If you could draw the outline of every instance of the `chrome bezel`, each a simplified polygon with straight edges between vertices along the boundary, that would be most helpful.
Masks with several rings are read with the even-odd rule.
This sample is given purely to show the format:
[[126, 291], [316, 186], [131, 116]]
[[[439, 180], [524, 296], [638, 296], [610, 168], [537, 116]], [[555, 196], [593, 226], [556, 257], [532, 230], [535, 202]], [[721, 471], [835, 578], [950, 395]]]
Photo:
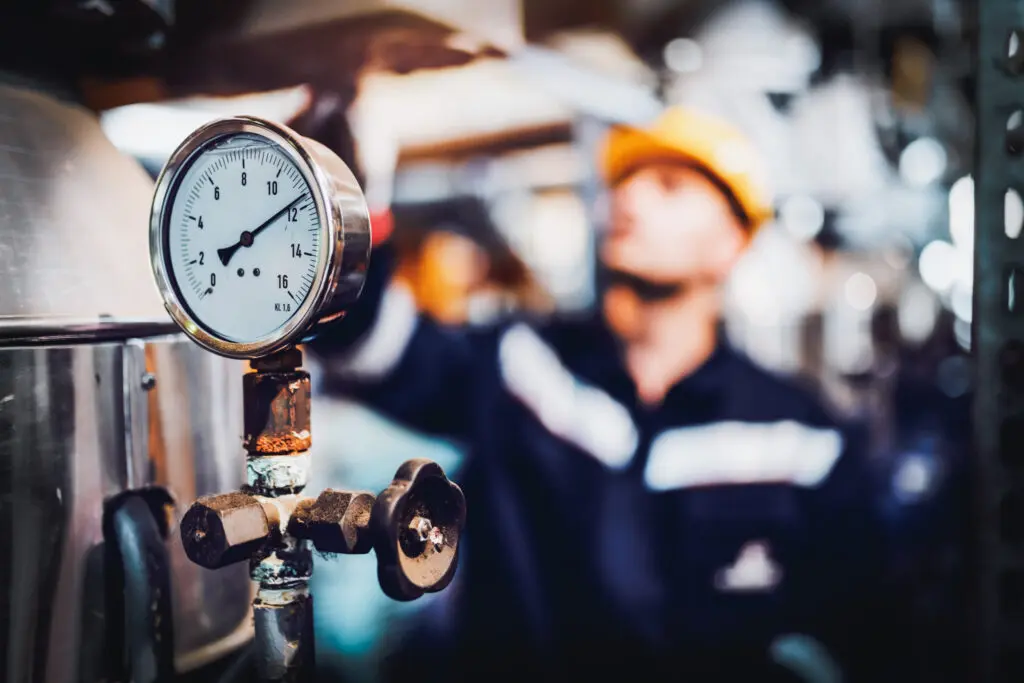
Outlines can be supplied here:
[[[235, 358], [255, 358], [271, 354], [301, 341], [307, 330], [315, 324], [331, 298], [336, 273], [341, 269], [344, 246], [341, 209], [336, 204], [331, 179], [315, 160], [299, 135], [285, 126], [254, 118], [240, 116], [213, 121], [197, 129], [174, 151], [158, 177], [152, 207], [150, 226], [150, 253], [153, 273], [167, 311], [183, 331], [198, 344], [220, 355]], [[181, 178], [206, 149], [223, 139], [242, 134], [261, 137], [278, 146], [295, 165], [310, 188], [320, 222], [320, 241], [322, 248], [311, 290], [297, 311], [282, 325], [271, 333], [250, 342], [232, 341], [219, 336], [192, 313], [182, 300], [168, 262], [167, 239], [171, 212]]]

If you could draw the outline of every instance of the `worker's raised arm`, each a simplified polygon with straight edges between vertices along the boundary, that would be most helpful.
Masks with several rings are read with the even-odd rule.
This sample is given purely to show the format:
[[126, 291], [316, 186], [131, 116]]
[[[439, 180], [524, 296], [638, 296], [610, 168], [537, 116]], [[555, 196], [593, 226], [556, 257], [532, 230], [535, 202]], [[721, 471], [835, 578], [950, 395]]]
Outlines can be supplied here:
[[411, 294], [403, 287], [390, 281], [393, 257], [389, 246], [375, 248], [363, 293], [359, 301], [347, 315], [318, 336], [308, 345], [323, 366], [325, 390], [331, 393], [348, 395], [362, 401], [410, 427], [434, 434], [457, 437], [464, 433], [474, 385], [474, 370], [482, 351], [472, 337], [457, 330], [444, 328], [420, 315]]

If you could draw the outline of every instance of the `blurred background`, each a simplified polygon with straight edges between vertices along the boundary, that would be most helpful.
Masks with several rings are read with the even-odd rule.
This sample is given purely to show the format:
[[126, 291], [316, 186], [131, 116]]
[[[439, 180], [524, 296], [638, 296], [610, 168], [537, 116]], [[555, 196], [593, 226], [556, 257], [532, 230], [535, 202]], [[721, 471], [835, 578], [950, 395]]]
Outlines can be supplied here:
[[[842, 415], [870, 422], [877, 507], [888, 522], [890, 575], [904, 590], [917, 627], [904, 645], [922, 680], [937, 680], [955, 653], [940, 655], [935, 648], [964, 628], [972, 304], [974, 228], [972, 62], [973, 3], [959, 0], [310, 0], [295, 4], [269, 0], [24, 2], [25, 22], [0, 28], [0, 54], [12, 70], [73, 93], [98, 112], [106, 136], [155, 176], [174, 147], [197, 125], [223, 115], [248, 113], [286, 123], [336, 149], [351, 149], [353, 140], [340, 138], [339, 119], [350, 121], [371, 205], [392, 208], [398, 279], [410, 289], [421, 312], [447, 324], [479, 326], [522, 311], [541, 317], [582, 317], [595, 307], [595, 246], [608, 219], [594, 160], [596, 142], [610, 124], [650, 122], [667, 104], [691, 104], [720, 115], [745, 131], [766, 156], [777, 197], [774, 222], [761, 231], [729, 284], [725, 324], [733, 343], [761, 365], [815, 386]], [[431, 602], [392, 603], [377, 590], [372, 555], [316, 565], [318, 651], [323, 666], [353, 681], [374, 681], [379, 660], [413, 613]], [[413, 455], [435, 459], [456, 476], [464, 453], [458, 445], [411, 433], [356, 403], [320, 397], [316, 406], [316, 474], [312, 487], [384, 488], [397, 464]], [[466, 196], [481, 199], [489, 215], [454, 228], [428, 207]], [[1004, 197], [1005, 233], [1014, 238], [1024, 225], [1024, 202], [1010, 189]], [[92, 22], [118, 50], [99, 50], [75, 28]], [[50, 43], [28, 39], [32, 20], [51, 36]]]

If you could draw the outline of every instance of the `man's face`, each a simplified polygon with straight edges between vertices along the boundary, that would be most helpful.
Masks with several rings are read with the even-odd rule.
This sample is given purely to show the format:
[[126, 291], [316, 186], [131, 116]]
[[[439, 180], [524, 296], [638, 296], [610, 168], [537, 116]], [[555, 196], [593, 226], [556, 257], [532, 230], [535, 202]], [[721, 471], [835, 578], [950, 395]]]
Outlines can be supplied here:
[[700, 171], [678, 164], [661, 163], [644, 166], [611, 189], [611, 227], [601, 249], [601, 258], [608, 268], [639, 277], [656, 284], [719, 283], [726, 277], [740, 255], [747, 240], [746, 231], [734, 213], [726, 196]]

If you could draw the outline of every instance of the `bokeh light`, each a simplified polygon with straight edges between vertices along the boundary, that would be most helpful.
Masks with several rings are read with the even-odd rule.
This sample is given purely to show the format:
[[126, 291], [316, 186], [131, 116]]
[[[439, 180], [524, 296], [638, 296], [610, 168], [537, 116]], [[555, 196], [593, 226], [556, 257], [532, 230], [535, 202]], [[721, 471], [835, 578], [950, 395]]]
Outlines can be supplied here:
[[960, 177], [950, 188], [948, 200], [950, 236], [954, 244], [961, 249], [973, 250], [974, 224], [974, 183], [971, 175]]
[[700, 46], [696, 41], [686, 38], [678, 38], [669, 42], [664, 49], [664, 60], [668, 68], [678, 73], [689, 73], [697, 71], [701, 68], [703, 61], [703, 52]]
[[937, 292], [943, 293], [949, 290], [955, 279], [955, 270], [957, 262], [957, 255], [955, 247], [947, 241], [935, 240], [926, 245], [920, 254], [918, 266], [923, 281], [932, 289]]
[[950, 298], [950, 307], [958, 319], [971, 323], [972, 317], [972, 288], [967, 284], [958, 282], [953, 286]]
[[794, 195], [786, 199], [780, 207], [779, 212], [780, 223], [790, 235], [801, 240], [810, 240], [819, 234], [823, 228], [825, 219], [824, 209], [818, 201], [811, 197], [804, 195]]
[[921, 137], [910, 143], [902, 152], [899, 161], [899, 172], [904, 181], [913, 186], [922, 187], [929, 185], [939, 180], [945, 172], [947, 165], [947, 157], [945, 149], [942, 144], [933, 138], [927, 137]]
[[1005, 233], [1010, 239], [1015, 239], [1019, 236], [1024, 225], [1024, 204], [1019, 193], [1015, 189], [1011, 188], [1006, 190], [1004, 197], [1004, 227]]
[[847, 302], [854, 308], [861, 311], [867, 311], [874, 305], [877, 298], [877, 286], [874, 280], [867, 273], [859, 272], [850, 276], [847, 280], [845, 284], [844, 290]]

